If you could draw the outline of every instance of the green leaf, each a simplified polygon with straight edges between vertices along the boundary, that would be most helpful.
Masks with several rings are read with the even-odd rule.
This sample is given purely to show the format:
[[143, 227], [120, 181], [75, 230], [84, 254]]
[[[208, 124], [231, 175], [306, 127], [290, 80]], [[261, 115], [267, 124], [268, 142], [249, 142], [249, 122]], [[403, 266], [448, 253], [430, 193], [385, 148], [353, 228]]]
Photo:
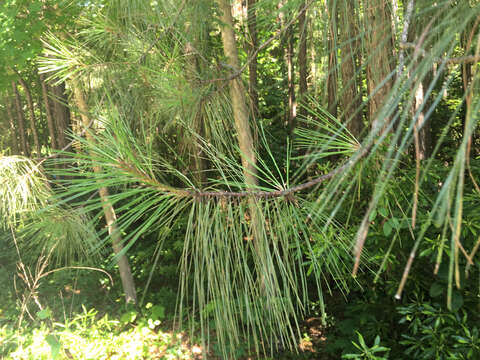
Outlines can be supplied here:
[[393, 217], [388, 221], [394, 229], [399, 229], [401, 228], [399, 220], [395, 217]]
[[462, 306], [464, 302], [463, 297], [460, 292], [456, 291], [453, 291], [452, 297], [452, 301], [451, 308], [452, 306], [452, 311], [458, 311]]
[[156, 305], [151, 308], [151, 316], [152, 320], [157, 320], [166, 318], [165, 317], [165, 307], [160, 305]]
[[51, 317], [51, 310], [48, 308], [42, 310], [37, 312], [37, 315], [39, 319], [43, 320]]
[[137, 317], [137, 312], [133, 311], [128, 311], [121, 316], [120, 321], [123, 323], [130, 323], [134, 321]]
[[49, 345], [51, 349], [51, 355], [53, 360], [55, 360], [60, 352], [61, 344], [58, 339], [57, 336], [49, 334], [45, 338], [46, 341]]
[[435, 298], [433, 297], [437, 297], [442, 294], [444, 290], [444, 286], [440, 283], [438, 282], [434, 282], [431, 286], [429, 291], [430, 297]]
[[358, 337], [359, 342], [363, 349], [364, 347], [364, 349], [368, 348], [361, 333], [358, 333], [357, 331]]
[[385, 207], [380, 207], [378, 210], [378, 211], [382, 216], [386, 218], [387, 216], [388, 218], [388, 213], [387, 209], [383, 208]]
[[392, 230], [392, 228], [389, 222], [388, 221], [384, 223], [383, 228], [383, 232], [385, 236], [389, 236], [391, 234]]

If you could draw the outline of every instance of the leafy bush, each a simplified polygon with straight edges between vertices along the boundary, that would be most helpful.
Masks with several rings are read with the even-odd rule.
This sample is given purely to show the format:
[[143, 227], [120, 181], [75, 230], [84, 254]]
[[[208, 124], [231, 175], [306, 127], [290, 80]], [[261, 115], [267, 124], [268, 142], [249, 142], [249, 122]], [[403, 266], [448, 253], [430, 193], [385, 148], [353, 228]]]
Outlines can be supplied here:
[[[346, 354], [341, 357], [344, 359], [369, 360], [381, 360], [388, 359], [388, 352], [390, 349], [386, 347], [380, 345], [380, 337], [377, 335], [375, 338], [374, 343], [372, 347], [370, 347], [366, 344], [364, 339], [361, 333], [357, 332], [358, 336], [358, 343], [352, 342], [359, 352], [355, 353]], [[387, 353], [382, 356], [381, 357], [380, 353]]]
[[[17, 360], [30, 359], [46, 360], [55, 359], [90, 359], [94, 360], [109, 359], [129, 360], [140, 359], [192, 359], [192, 353], [182, 338], [182, 334], [169, 333], [154, 330], [159, 323], [159, 319], [140, 318], [137, 326], [129, 322], [126, 327], [124, 322], [111, 319], [107, 316], [97, 319], [97, 311], [84, 309], [84, 312], [63, 323], [54, 322], [52, 326], [47, 326], [47, 322], [42, 322], [37, 328], [22, 329], [18, 331], [11, 327], [7, 326], [0, 327], [0, 356]], [[152, 306], [149, 312], [156, 317], [162, 315], [160, 309]], [[48, 319], [48, 312], [36, 314], [41, 318]]]
[[400, 323], [404, 323], [408, 324], [408, 332], [402, 335], [403, 340], [399, 343], [406, 346], [405, 354], [410, 355], [416, 359], [478, 359], [480, 356], [480, 342], [479, 331], [477, 327], [470, 324], [466, 310], [458, 312], [445, 311], [437, 304], [431, 304], [427, 302], [420, 302], [418, 303], [413, 303], [407, 306], [399, 308], [399, 313], [403, 315]]

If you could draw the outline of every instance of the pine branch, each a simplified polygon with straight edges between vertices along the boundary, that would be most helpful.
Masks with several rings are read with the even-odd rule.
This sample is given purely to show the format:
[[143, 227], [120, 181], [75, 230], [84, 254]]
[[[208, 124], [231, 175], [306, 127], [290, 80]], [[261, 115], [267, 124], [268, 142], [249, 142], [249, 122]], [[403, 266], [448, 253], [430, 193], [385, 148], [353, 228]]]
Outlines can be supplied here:
[[141, 183], [155, 188], [160, 191], [182, 197], [192, 197], [197, 199], [214, 198], [218, 199], [223, 198], [245, 198], [250, 197], [260, 199], [267, 199], [283, 197], [290, 198], [293, 194], [310, 188], [332, 178], [352, 166], [369, 153], [370, 147], [367, 147], [357, 153], [358, 155], [352, 157], [344, 164], [328, 173], [315, 178], [309, 181], [286, 189], [270, 191], [240, 191], [236, 192], [228, 191], [212, 191], [190, 190], [178, 188], [160, 183], [143, 172], [134, 166], [123, 161], [116, 166], [124, 172], [129, 174], [136, 178]]

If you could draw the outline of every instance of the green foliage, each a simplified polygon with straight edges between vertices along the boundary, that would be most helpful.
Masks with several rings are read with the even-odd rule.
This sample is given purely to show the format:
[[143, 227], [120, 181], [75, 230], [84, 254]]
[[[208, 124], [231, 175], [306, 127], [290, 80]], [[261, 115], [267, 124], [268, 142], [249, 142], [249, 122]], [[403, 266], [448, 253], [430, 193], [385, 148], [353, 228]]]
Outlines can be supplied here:
[[53, 202], [53, 192], [42, 167], [30, 159], [19, 156], [0, 156], [0, 177], [1, 181], [0, 192], [0, 214], [2, 218], [2, 228], [16, 232], [11, 240], [22, 252], [24, 260], [28, 262], [35, 262], [38, 255], [43, 252], [48, 254], [49, 259], [59, 264], [69, 264], [79, 259], [85, 259], [90, 255], [96, 235], [92, 228], [86, 225], [88, 222], [87, 217], [71, 207], [61, 207]]
[[97, 311], [92, 309], [87, 311], [84, 307], [83, 312], [76, 315], [64, 322], [55, 322], [53, 328], [47, 328], [43, 322], [40, 326], [31, 327], [18, 331], [8, 326], [0, 326], [0, 356], [5, 358], [26, 359], [37, 359], [41, 360], [78, 358], [83, 359], [184, 359], [193, 359], [192, 354], [186, 343], [182, 342], [182, 335], [169, 333], [153, 329], [149, 324], [151, 318], [143, 318], [139, 325], [123, 327], [121, 321], [112, 319], [107, 315], [99, 317]]
[[28, 158], [17, 156], [0, 156], [0, 174], [1, 178], [0, 197], [2, 200], [0, 203], [0, 215], [2, 218], [2, 226], [5, 228], [11, 228], [23, 223], [34, 213], [40, 209], [47, 207], [49, 197], [51, 194], [46, 178], [41, 168]]
[[41, 41], [41, 36], [49, 29], [61, 32], [66, 30], [71, 24], [70, 20], [79, 14], [81, 10], [85, 5], [83, 1], [61, 0], [4, 0], [0, 6], [0, 22], [2, 26], [0, 29], [0, 72], [3, 74], [0, 78], [0, 84], [4, 87], [10, 86], [10, 81], [15, 79], [15, 72], [34, 67], [37, 56], [44, 50]]
[[[359, 352], [355, 353], [347, 354], [342, 355], [342, 359], [372, 360], [383, 360], [388, 359], [388, 352], [390, 349], [386, 347], [380, 345], [380, 337], [377, 335], [375, 338], [373, 346], [369, 347], [366, 343], [361, 333], [357, 332], [358, 336], [358, 343], [352, 342]], [[380, 355], [380, 353], [384, 353], [387, 352], [387, 354]]]
[[423, 302], [419, 302], [403, 307], [399, 307], [399, 312], [402, 316], [400, 323], [408, 324], [408, 331], [402, 335], [403, 340], [400, 343], [406, 347], [405, 353], [419, 359], [476, 359], [480, 354], [480, 344], [479, 331], [477, 326], [472, 326], [472, 322], [468, 318], [467, 312], [463, 311], [455, 312], [445, 311], [440, 308], [438, 304], [432, 304]]

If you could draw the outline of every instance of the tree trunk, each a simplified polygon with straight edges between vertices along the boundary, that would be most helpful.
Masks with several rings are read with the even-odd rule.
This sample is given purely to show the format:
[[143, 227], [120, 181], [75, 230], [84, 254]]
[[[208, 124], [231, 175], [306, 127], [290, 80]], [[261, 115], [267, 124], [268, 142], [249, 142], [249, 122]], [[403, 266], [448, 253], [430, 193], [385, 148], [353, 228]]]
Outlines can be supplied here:
[[66, 146], [67, 142], [67, 131], [70, 127], [70, 113], [67, 104], [68, 100], [65, 94], [65, 82], [60, 84], [52, 87], [53, 92], [54, 96], [54, 108], [55, 120], [57, 128], [57, 135], [58, 146], [61, 150]]
[[11, 142], [13, 154], [19, 154], [18, 141], [17, 132], [15, 124], [15, 120], [13, 114], [10, 101], [8, 97], [5, 100], [5, 105], [7, 113], [9, 120], [11, 135]]
[[357, 81], [357, 72], [360, 71], [357, 65], [359, 56], [358, 42], [354, 38], [359, 35], [356, 32], [355, 20], [357, 15], [351, 0], [339, 0], [339, 19], [340, 21], [339, 34], [341, 45], [341, 64], [342, 90], [341, 103], [343, 111], [343, 121], [346, 125], [349, 131], [358, 139], [363, 127], [362, 120], [361, 106], [362, 102], [361, 95]]
[[[416, 120], [414, 127], [415, 144], [416, 156], [418, 156], [418, 161], [426, 160], [430, 155], [431, 131], [430, 121], [425, 118], [425, 110], [427, 107], [425, 96], [425, 92], [428, 88], [431, 82], [433, 69], [431, 69], [424, 74], [420, 74], [421, 78], [417, 75], [413, 82], [416, 88], [412, 89], [415, 93], [412, 105], [412, 117], [417, 119]], [[423, 33], [424, 17], [415, 16], [415, 10], [416, 2], [412, 1], [413, 10], [413, 16], [410, 25], [410, 29], [407, 34], [408, 41], [416, 43], [419, 37]], [[418, 66], [414, 66], [414, 68], [418, 68]]]
[[290, 135], [293, 131], [296, 123], [296, 108], [295, 85], [295, 71], [293, 59], [294, 57], [294, 46], [295, 42], [294, 33], [293, 29], [290, 27], [286, 32], [287, 41], [286, 56], [287, 68], [288, 90], [288, 128]]
[[42, 95], [44, 103], [47, 122], [50, 137], [51, 147], [53, 149], [57, 149], [58, 145], [54, 122], [54, 118], [53, 117], [50, 103], [48, 93], [48, 88], [43, 74], [39, 74], [42, 91]]
[[[281, 39], [281, 43], [280, 47], [284, 50], [284, 63], [286, 66], [287, 92], [286, 106], [285, 123], [289, 133], [293, 131], [296, 119], [296, 110], [295, 87], [295, 82], [294, 53], [294, 49], [295, 41], [294, 32], [291, 25], [285, 32]], [[285, 27], [287, 20], [285, 10], [282, 8], [286, 7], [285, 0], [280, 0], [278, 4], [280, 27]], [[282, 69], [286, 69], [283, 66]]]
[[[254, 144], [248, 117], [248, 109], [245, 96], [245, 91], [240, 75], [229, 81], [233, 113], [238, 139], [241, 156], [244, 177], [247, 187], [253, 188], [258, 185]], [[228, 0], [216, 0], [219, 6], [221, 15], [222, 28], [221, 28], [224, 51], [229, 66], [235, 71], [240, 70], [240, 65], [234, 32], [233, 22], [230, 5]], [[268, 265], [263, 256], [265, 243], [260, 229], [260, 217], [258, 213], [258, 207], [254, 198], [249, 198], [248, 203], [251, 220], [251, 227], [255, 250], [256, 262], [261, 262], [258, 279], [260, 290], [264, 293], [266, 284], [265, 277], [273, 274], [268, 270]]]
[[25, 122], [25, 118], [21, 102], [20, 94], [19, 94], [16, 83], [13, 80], [11, 84], [12, 85], [12, 89], [14, 93], [17, 116], [18, 126], [18, 130], [20, 137], [20, 142], [22, 154], [25, 156], [30, 156], [29, 149], [29, 145], [27, 139], [26, 126]]
[[328, 59], [329, 57], [328, 66], [327, 89], [328, 106], [327, 107], [328, 111], [333, 117], [337, 118], [338, 113], [337, 110], [337, 98], [338, 76], [337, 66], [338, 62], [337, 55], [337, 10], [335, 4], [337, 0], [329, 0], [328, 3], [329, 27], [328, 36]]
[[306, 10], [305, 8], [306, 4], [305, 1], [300, 4], [300, 14], [298, 19], [299, 33], [299, 43], [298, 58], [299, 80], [299, 103], [301, 104], [297, 112], [298, 115], [304, 115], [305, 113], [302, 105], [303, 101], [308, 89], [307, 80], [308, 73], [307, 60], [307, 31], [308, 27]]
[[[238, 138], [245, 181], [248, 186], [257, 186], [256, 170], [255, 166], [256, 162], [253, 139], [249, 123], [248, 114], [249, 114], [245, 95], [245, 90], [240, 76], [238, 76], [229, 81], [230, 93], [236, 130], [238, 134]], [[222, 27], [222, 39], [224, 50], [228, 65], [235, 71], [239, 70], [240, 66], [237, 47], [235, 38], [233, 20], [230, 6], [228, 0], [216, 0], [220, 8]]]
[[33, 101], [30, 89], [26, 82], [22, 79], [24, 78], [19, 77], [19, 81], [24, 90], [30, 115], [30, 126], [32, 133], [37, 156], [41, 156], [41, 147], [38, 134], [36, 123], [34, 107]]
[[367, 73], [367, 84], [369, 99], [369, 116], [372, 128], [383, 132], [389, 124], [390, 120], [388, 117], [380, 118], [380, 110], [386, 103], [392, 87], [392, 79], [385, 81], [392, 71], [392, 66], [393, 50], [391, 28], [391, 14], [386, 0], [365, 0], [364, 5], [366, 17], [366, 23], [367, 45], [370, 52], [370, 57], [367, 61], [366, 67]]
[[250, 60], [249, 67], [249, 94], [254, 116], [256, 117], [259, 112], [259, 104], [257, 88], [257, 71], [258, 65], [257, 56], [254, 54], [258, 46], [257, 26], [256, 13], [256, 0], [247, 0], [247, 19], [249, 36], [249, 40], [247, 44], [248, 50], [248, 59]]
[[[114, 253], [117, 255], [121, 253], [123, 249], [122, 241], [123, 242], [122, 236], [116, 224], [116, 220], [117, 220], [114, 208], [109, 201], [109, 193], [107, 187], [100, 187], [99, 193], [109, 233], [112, 239], [112, 245]], [[118, 256], [118, 265], [122, 284], [125, 295], [126, 303], [137, 303], [137, 299], [135, 285], [131, 270], [126, 254]], [[79, 110], [83, 126], [86, 129], [91, 127], [91, 120], [89, 114], [88, 107], [83, 93], [75, 79], [72, 83], [75, 100]], [[95, 139], [92, 135], [91, 131], [86, 131], [86, 137], [89, 142], [95, 143]], [[102, 173], [102, 168], [98, 166], [94, 166], [93, 169], [95, 173]]]
[[[470, 55], [474, 55], [475, 51], [476, 42], [474, 41], [477, 28], [480, 20], [476, 19], [476, 21], [471, 21], [465, 28], [461, 35], [461, 44], [464, 51], [464, 56]], [[473, 64], [464, 62], [462, 65], [462, 76], [463, 88], [466, 95], [465, 102], [466, 110], [466, 114], [468, 113], [472, 103], [472, 99], [471, 84], [473, 80]], [[474, 131], [470, 140], [469, 138], [469, 149], [472, 149], [472, 143], [475, 144], [476, 143], [477, 131]], [[478, 153], [477, 147], [473, 146], [473, 151]], [[463, 125], [465, 128], [466, 120], [466, 116], [463, 120]], [[471, 155], [475, 156], [475, 154], [471, 154]]]
[[[207, 168], [205, 157], [200, 143], [196, 136], [184, 136], [183, 139], [189, 151], [190, 159], [191, 159], [190, 163], [196, 184], [201, 189], [206, 180], [205, 171]], [[187, 42], [184, 50], [184, 54], [186, 61], [186, 76], [188, 81], [194, 92], [196, 92], [200, 84], [198, 82], [199, 63], [197, 54], [194, 46], [189, 42]], [[202, 103], [203, 99], [200, 99], [200, 103], [195, 103], [195, 108], [190, 109], [193, 123], [191, 124], [193, 131], [201, 137], [205, 136], [204, 118], [202, 110]]]
[[415, 132], [418, 132], [418, 146], [417, 150], [418, 152], [419, 160], [423, 160], [427, 159], [430, 155], [431, 129], [430, 123], [429, 119], [425, 119], [425, 110], [426, 106], [425, 91], [428, 85], [427, 77], [419, 83], [419, 84], [416, 90], [415, 95], [413, 107], [413, 111], [417, 118], [415, 126]]

